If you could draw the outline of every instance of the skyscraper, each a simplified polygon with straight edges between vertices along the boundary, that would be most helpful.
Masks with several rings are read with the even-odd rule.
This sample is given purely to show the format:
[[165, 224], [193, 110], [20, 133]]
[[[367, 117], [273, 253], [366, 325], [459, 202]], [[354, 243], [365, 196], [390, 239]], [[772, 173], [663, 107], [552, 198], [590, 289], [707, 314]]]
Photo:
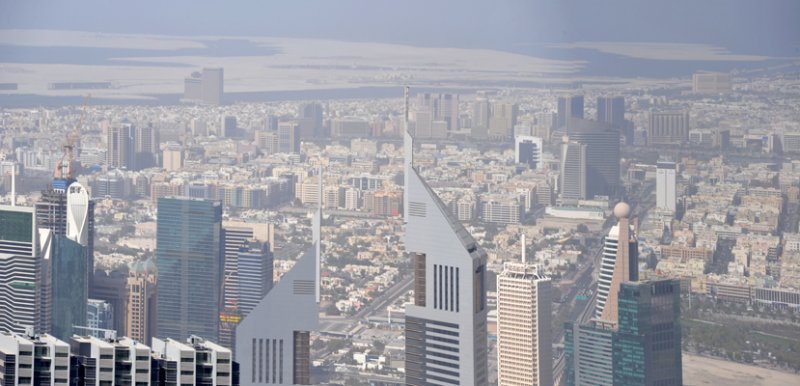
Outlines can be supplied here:
[[490, 115], [490, 105], [485, 96], [480, 96], [473, 102], [472, 109], [472, 121], [471, 136], [474, 138], [481, 139], [486, 138], [488, 134]]
[[634, 283], [622, 283], [619, 292], [618, 330], [615, 335], [613, 355], [614, 369], [614, 385], [628, 386], [641, 385], [683, 385], [682, 374], [680, 308], [680, 280], [657, 280]]
[[674, 213], [676, 209], [677, 198], [676, 175], [676, 164], [673, 162], [658, 162], [657, 165], [656, 181], [657, 201], [656, 207], [668, 210]]
[[557, 107], [557, 129], [565, 126], [570, 118], [584, 119], [584, 95], [576, 95], [568, 97], [559, 97]]
[[24, 333], [26, 327], [32, 326], [41, 332], [50, 329], [49, 320], [43, 317], [42, 296], [42, 289], [47, 279], [42, 270], [42, 250], [50, 247], [49, 241], [50, 232], [46, 231], [40, 236], [35, 221], [33, 208], [9, 206], [1, 205], [0, 210], [0, 332], [9, 332]]
[[135, 170], [135, 147], [136, 143], [135, 138], [135, 128], [133, 124], [129, 122], [124, 122], [118, 126], [109, 127], [107, 134], [107, 156], [106, 165], [110, 168], [117, 168], [122, 169]]
[[523, 234], [522, 239], [522, 263], [506, 263], [502, 272], [498, 277], [497, 288], [497, 352], [498, 384], [505, 386], [541, 386], [553, 384], [553, 375], [551, 325], [551, 313], [552, 295], [550, 278], [542, 275], [534, 265], [528, 264], [525, 258], [525, 243]]
[[203, 68], [202, 73], [202, 80], [201, 84], [202, 96], [202, 100], [205, 104], [216, 105], [221, 105], [223, 101], [224, 87], [224, 73], [223, 68]]
[[319, 103], [304, 103], [299, 106], [298, 113], [298, 122], [301, 128], [300, 137], [306, 139], [319, 139], [324, 136], [323, 129], [323, 106]]
[[405, 244], [414, 266], [414, 304], [406, 307], [405, 329], [406, 345], [406, 385], [427, 385], [433, 382], [440, 384], [483, 385], [488, 383], [487, 355], [486, 254], [448, 208], [422, 178], [413, 165], [413, 142], [407, 128], [407, 112], [404, 150], [405, 158], [405, 198], [407, 203], [404, 207], [406, 227]]
[[67, 339], [73, 335], [73, 326], [85, 326], [87, 318], [87, 310], [88, 292], [85, 247], [64, 235], [55, 234], [53, 238], [49, 267], [51, 285], [49, 289], [51, 293], [51, 309], [52, 326], [49, 331], [54, 336], [60, 339]]
[[296, 121], [287, 121], [278, 123], [278, 152], [285, 153], [300, 153], [300, 127]]
[[[313, 244], [296, 263], [242, 320], [236, 328], [236, 359], [240, 363], [241, 385], [269, 384], [276, 385], [311, 385], [310, 372], [311, 365], [310, 350], [310, 332], [319, 329], [319, 319], [322, 204], [319, 200], [317, 209], [312, 221]], [[321, 172], [318, 182], [318, 190], [322, 187]]]
[[159, 131], [150, 124], [136, 127], [135, 142], [135, 164], [136, 170], [140, 170], [148, 168], [155, 167], [159, 165], [160, 144]]
[[488, 133], [491, 138], [504, 139], [511, 138], [514, 126], [517, 124], [517, 117], [520, 109], [516, 103], [498, 102], [493, 102], [491, 105], [491, 115], [489, 121], [489, 129]]
[[158, 316], [157, 330], [159, 335], [185, 339], [192, 335], [200, 335], [215, 340], [218, 335], [218, 325], [220, 310], [220, 297], [223, 265], [222, 256], [222, 208], [219, 202], [199, 199], [170, 197], [158, 199], [156, 259], [158, 274], [157, 312]]
[[560, 195], [562, 200], [578, 200], [587, 198], [587, 145], [568, 141], [562, 144], [561, 149], [560, 179], [559, 184]]
[[590, 198], [599, 195], [613, 195], [619, 187], [620, 183], [620, 132], [604, 124], [587, 120], [573, 118], [567, 120], [565, 132], [571, 142], [572, 141], [587, 145], [587, 197]]
[[129, 275], [126, 282], [127, 300], [127, 311], [125, 331], [128, 336], [136, 341], [149, 343], [155, 332], [157, 317], [157, 269], [155, 264], [151, 259], [134, 262], [129, 269]]
[[542, 138], [530, 136], [519, 135], [515, 137], [515, 160], [517, 164], [527, 164], [530, 168], [540, 170], [544, 168], [544, 163], [542, 162], [543, 142]]
[[607, 124], [614, 128], [619, 129], [623, 127], [625, 123], [625, 104], [624, 97], [620, 96], [610, 97], [597, 97], [597, 121]]
[[638, 280], [638, 242], [635, 231], [629, 222], [631, 208], [627, 203], [621, 202], [614, 207], [613, 212], [619, 223], [612, 227], [605, 239], [598, 283], [595, 317], [609, 323], [617, 323], [618, 294], [621, 283]]

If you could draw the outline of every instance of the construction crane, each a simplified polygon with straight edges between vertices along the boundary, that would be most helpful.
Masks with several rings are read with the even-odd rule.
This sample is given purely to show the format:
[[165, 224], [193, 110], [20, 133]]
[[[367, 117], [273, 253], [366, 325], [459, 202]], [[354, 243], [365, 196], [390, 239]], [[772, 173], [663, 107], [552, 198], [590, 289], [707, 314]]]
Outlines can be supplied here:
[[63, 147], [63, 156], [57, 164], [54, 176], [57, 179], [69, 179], [74, 177], [74, 148], [76, 143], [80, 138], [80, 131], [85, 121], [87, 108], [91, 95], [92, 94], [87, 94], [84, 98], [81, 110], [81, 114], [78, 124], [73, 131], [67, 133], [65, 139]]

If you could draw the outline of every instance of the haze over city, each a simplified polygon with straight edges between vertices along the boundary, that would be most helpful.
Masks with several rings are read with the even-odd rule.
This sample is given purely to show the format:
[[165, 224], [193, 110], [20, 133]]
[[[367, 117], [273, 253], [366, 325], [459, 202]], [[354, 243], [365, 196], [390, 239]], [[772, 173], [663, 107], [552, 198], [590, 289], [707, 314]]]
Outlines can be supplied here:
[[500, 385], [780, 385], [800, 383], [800, 5], [795, 1], [417, 1], [196, 1], [33, 1], [0, 3], [0, 383], [7, 385]]

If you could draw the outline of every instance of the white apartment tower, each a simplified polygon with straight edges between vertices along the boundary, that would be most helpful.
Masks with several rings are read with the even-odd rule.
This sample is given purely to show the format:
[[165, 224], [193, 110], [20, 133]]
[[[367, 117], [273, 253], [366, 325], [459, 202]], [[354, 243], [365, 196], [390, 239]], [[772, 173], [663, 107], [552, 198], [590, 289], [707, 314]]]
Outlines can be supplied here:
[[522, 239], [522, 263], [506, 263], [502, 272], [498, 277], [497, 300], [497, 362], [499, 386], [545, 386], [553, 384], [552, 340], [551, 335], [551, 310], [552, 298], [550, 278], [540, 273], [534, 265], [528, 264], [525, 258], [525, 239], [523, 234]]

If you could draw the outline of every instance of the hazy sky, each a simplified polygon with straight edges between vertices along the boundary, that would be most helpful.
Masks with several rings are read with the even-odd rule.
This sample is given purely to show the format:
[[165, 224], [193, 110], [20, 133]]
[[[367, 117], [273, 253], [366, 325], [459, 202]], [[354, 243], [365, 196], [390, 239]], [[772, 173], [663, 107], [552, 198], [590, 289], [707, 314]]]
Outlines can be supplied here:
[[475, 47], [522, 51], [526, 45], [541, 43], [588, 41], [629, 41], [703, 43], [719, 45], [740, 53], [788, 56], [800, 56], [800, 0], [525, 0], [513, 1], [491, 0], [274, 0], [218, 1], [158, 0], [121, 1], [99, 0], [64, 1], [60, 0], [1, 0], [0, 5], [0, 28], [61, 29], [108, 32], [184, 35], [252, 35], [325, 38], [345, 40], [388, 42], [430, 46]]

